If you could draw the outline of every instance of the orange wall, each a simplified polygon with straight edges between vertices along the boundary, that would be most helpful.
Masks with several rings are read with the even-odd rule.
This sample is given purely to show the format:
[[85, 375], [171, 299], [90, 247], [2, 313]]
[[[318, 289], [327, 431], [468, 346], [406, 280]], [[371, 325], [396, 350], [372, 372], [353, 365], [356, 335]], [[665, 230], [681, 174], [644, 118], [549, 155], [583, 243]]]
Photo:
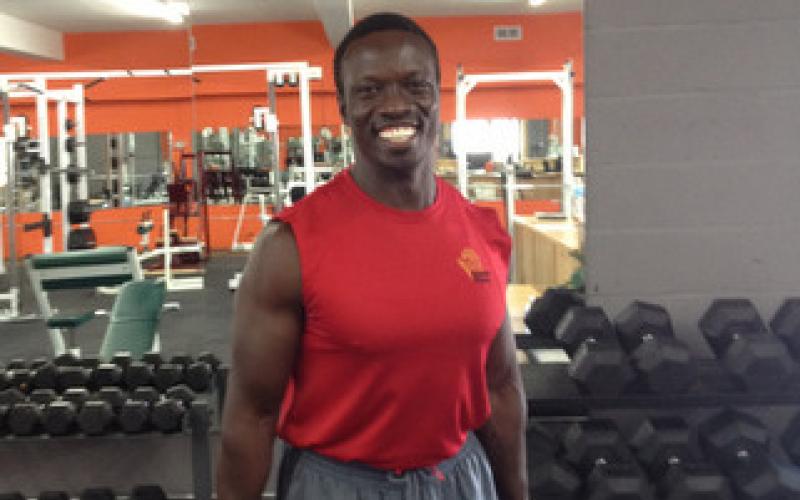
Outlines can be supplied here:
[[[204, 25], [192, 27], [196, 50], [190, 54], [188, 33], [184, 30], [108, 33], [69, 33], [65, 35], [65, 60], [61, 62], [36, 60], [0, 53], [0, 73], [17, 72], [187, 67], [192, 59], [195, 64], [228, 64], [273, 61], [305, 61], [323, 67], [323, 80], [312, 84], [312, 112], [314, 125], [336, 125], [340, 123], [334, 89], [332, 70], [332, 51], [320, 22], [286, 22], [226, 25]], [[504, 71], [540, 71], [560, 68], [567, 59], [573, 59], [576, 75], [576, 116], [583, 116], [583, 56], [582, 17], [580, 12], [538, 16], [491, 16], [418, 19], [439, 46], [442, 74], [442, 121], [453, 121], [455, 110], [454, 84], [457, 64], [462, 63], [466, 72]], [[109, 80], [88, 90], [87, 122], [89, 133], [171, 130], [180, 139], [186, 139], [192, 127], [245, 125], [253, 105], [263, 105], [266, 100], [265, 76], [259, 72], [221, 75], [201, 74], [195, 84], [187, 77]], [[506, 85], [499, 87], [479, 87], [470, 94], [467, 111], [471, 117], [556, 118], [560, 112], [559, 91], [552, 85]], [[288, 127], [297, 127], [301, 121], [296, 89], [279, 89], [278, 112], [280, 122]], [[497, 42], [492, 40], [492, 27], [497, 24], [521, 24], [524, 34], [523, 41]]]

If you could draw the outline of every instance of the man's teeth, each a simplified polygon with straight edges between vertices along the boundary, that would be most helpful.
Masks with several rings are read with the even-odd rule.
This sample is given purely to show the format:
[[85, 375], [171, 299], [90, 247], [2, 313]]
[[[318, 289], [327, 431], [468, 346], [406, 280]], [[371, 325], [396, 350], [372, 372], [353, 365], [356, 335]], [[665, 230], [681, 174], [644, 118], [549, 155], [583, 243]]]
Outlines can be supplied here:
[[415, 128], [411, 127], [395, 127], [381, 130], [379, 134], [381, 138], [395, 142], [402, 142], [407, 140], [414, 136], [416, 132]]

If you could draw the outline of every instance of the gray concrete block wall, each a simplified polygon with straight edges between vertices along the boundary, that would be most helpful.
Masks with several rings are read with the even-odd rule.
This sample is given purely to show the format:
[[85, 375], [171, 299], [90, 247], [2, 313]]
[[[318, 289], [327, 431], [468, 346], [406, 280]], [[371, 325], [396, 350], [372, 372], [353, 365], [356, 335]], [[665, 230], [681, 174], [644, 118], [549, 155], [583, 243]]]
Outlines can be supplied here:
[[587, 151], [587, 223], [586, 228], [587, 290], [591, 301], [614, 314], [635, 298], [667, 305], [682, 337], [698, 337], [696, 322], [713, 297], [742, 296], [753, 299], [767, 321], [786, 296], [800, 296], [800, 56], [800, 1], [789, 0], [587, 0], [585, 8]]

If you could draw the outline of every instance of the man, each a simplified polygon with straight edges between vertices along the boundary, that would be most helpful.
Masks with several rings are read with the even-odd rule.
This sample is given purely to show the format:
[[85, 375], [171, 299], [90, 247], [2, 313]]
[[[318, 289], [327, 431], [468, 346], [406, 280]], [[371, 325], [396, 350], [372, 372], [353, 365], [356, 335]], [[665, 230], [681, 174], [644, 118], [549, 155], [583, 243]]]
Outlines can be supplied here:
[[334, 68], [341, 115], [352, 130], [356, 149], [355, 165], [277, 216], [260, 237], [246, 267], [236, 299], [232, 372], [223, 420], [222, 449], [218, 470], [218, 496], [223, 500], [258, 499], [269, 474], [276, 434], [290, 444], [281, 464], [278, 494], [283, 500], [361, 499], [518, 500], [527, 498], [524, 436], [525, 403], [505, 309], [505, 288], [510, 242], [493, 212], [474, 207], [433, 173], [438, 126], [440, 74], [436, 46], [411, 19], [392, 14], [377, 14], [355, 25], [336, 50]]

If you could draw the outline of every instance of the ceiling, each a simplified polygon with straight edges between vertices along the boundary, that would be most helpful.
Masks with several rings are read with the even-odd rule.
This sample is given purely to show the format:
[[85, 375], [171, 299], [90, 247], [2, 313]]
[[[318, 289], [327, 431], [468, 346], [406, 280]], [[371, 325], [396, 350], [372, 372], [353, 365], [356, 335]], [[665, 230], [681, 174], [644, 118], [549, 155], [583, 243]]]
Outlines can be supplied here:
[[[163, 21], [122, 15], [111, 0], [0, 0], [0, 12], [21, 19], [62, 32], [111, 31], [168, 29], [174, 26]], [[576, 11], [582, 10], [583, 0], [548, 0], [542, 7], [530, 7], [526, 0], [352, 0], [356, 19], [378, 11], [392, 11], [415, 17], [473, 15], [513, 15]], [[188, 0], [192, 12], [191, 24], [211, 24], [303, 20], [318, 20], [313, 0]], [[338, 0], [343, 4], [346, 0]]]

